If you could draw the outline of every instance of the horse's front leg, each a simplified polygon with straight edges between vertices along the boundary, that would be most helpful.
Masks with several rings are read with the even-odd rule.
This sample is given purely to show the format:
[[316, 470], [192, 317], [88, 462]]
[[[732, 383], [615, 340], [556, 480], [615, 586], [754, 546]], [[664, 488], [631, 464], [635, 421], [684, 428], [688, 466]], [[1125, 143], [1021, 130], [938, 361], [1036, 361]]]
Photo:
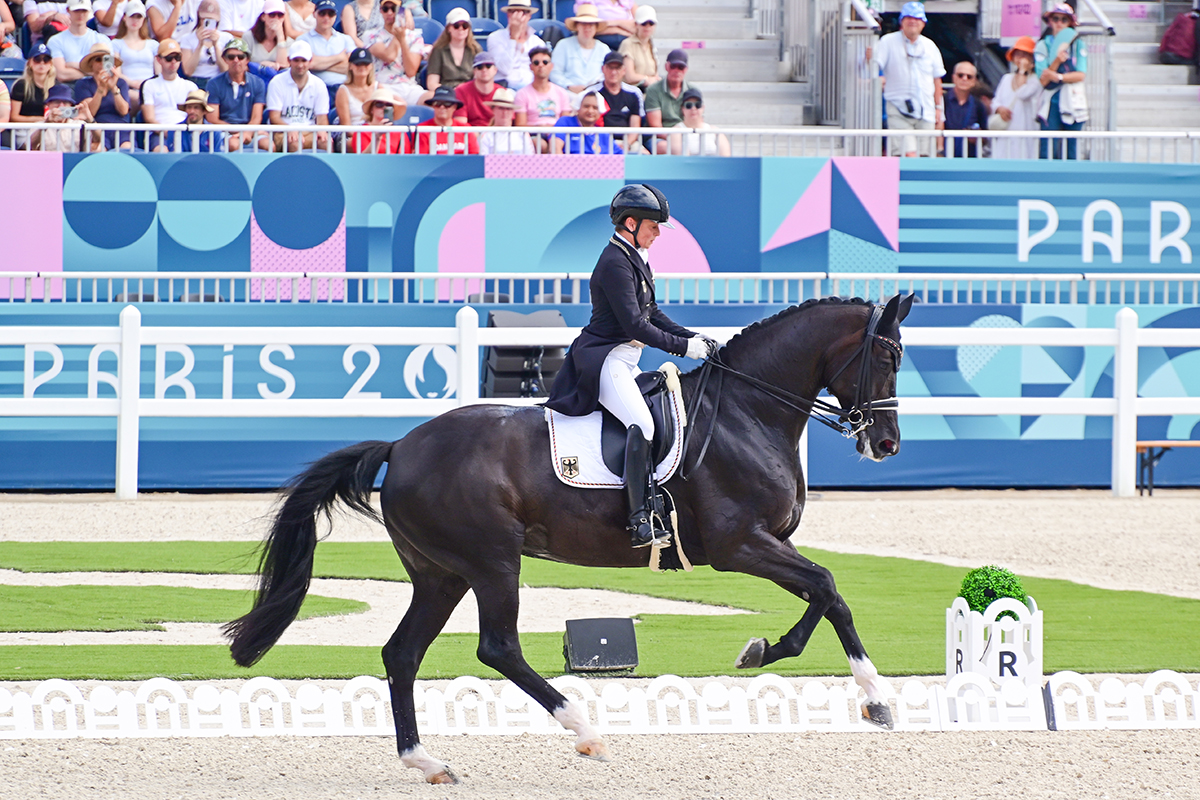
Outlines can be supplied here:
[[762, 667], [781, 659], [801, 655], [821, 618], [827, 618], [834, 627], [846, 653], [855, 682], [867, 693], [862, 715], [870, 722], [892, 730], [894, 726], [888, 702], [892, 692], [890, 685], [881, 677], [868, 656], [854, 626], [850, 610], [838, 591], [830, 571], [803, 557], [793, 546], [761, 531], [727, 554], [713, 557], [712, 566], [720, 571], [736, 571], [770, 580], [810, 604], [798, 623], [773, 645], [763, 638], [751, 639], [735, 661], [736, 667], [745, 669]]

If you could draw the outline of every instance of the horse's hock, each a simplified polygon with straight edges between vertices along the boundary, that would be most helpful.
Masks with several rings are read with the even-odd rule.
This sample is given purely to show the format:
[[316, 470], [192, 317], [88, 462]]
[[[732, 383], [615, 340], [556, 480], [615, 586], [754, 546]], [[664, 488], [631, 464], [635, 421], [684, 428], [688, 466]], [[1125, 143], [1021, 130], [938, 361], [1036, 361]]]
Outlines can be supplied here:
[[[946, 613], [946, 676], [948, 683], [971, 684], [970, 677], [997, 689], [1011, 712], [1021, 708], [1032, 714], [1044, 713], [1041, 692], [1044, 684], [1043, 667], [1043, 614], [1030, 595], [1024, 604], [1012, 598], [1000, 598], [990, 604], [982, 613], [972, 610], [964, 598], [958, 596]], [[974, 721], [976, 714], [988, 712], [965, 696], [958, 713], [964, 715], [961, 721]]]

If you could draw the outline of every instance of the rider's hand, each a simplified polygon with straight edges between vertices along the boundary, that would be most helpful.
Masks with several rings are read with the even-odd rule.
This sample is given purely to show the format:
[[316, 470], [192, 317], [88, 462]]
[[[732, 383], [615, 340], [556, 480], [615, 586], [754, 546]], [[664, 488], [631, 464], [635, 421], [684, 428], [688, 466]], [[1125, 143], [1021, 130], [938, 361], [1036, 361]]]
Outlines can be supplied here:
[[702, 360], [708, 358], [715, 348], [712, 345], [712, 340], [702, 336], [698, 335], [689, 339], [686, 355], [687, 358]]

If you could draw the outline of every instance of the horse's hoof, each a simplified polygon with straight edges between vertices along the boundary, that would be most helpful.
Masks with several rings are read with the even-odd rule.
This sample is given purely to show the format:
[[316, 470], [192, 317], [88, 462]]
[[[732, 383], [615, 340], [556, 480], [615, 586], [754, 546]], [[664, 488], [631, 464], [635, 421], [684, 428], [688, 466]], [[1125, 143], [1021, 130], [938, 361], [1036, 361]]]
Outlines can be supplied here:
[[578, 755], [582, 757], [603, 762], [607, 762], [610, 760], [607, 748], [603, 741], [599, 739], [592, 739], [585, 741], [576, 743], [575, 747]]
[[736, 659], [735, 663], [735, 667], [741, 669], [748, 669], [763, 667], [763, 661], [768, 644], [767, 640], [763, 638], [751, 639]]
[[889, 707], [886, 703], [880, 702], [872, 702], [864, 704], [862, 708], [862, 716], [864, 720], [887, 730], [894, 730], [894, 721]]
[[442, 785], [446, 784], [451, 785], [461, 783], [458, 776], [447, 764], [442, 770], [427, 776], [426, 779], [428, 783]]

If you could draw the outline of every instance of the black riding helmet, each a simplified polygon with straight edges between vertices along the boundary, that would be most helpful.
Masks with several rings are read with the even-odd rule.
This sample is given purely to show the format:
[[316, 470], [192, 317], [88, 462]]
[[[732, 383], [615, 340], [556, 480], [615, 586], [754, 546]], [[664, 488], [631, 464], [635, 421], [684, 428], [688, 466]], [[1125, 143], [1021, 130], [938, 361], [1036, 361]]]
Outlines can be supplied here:
[[623, 187], [615, 194], [610, 204], [610, 218], [615, 226], [622, 227], [624, 219], [631, 217], [641, 220], [650, 219], [669, 226], [670, 209], [669, 204], [664, 194], [656, 188], [648, 184], [631, 184]]

